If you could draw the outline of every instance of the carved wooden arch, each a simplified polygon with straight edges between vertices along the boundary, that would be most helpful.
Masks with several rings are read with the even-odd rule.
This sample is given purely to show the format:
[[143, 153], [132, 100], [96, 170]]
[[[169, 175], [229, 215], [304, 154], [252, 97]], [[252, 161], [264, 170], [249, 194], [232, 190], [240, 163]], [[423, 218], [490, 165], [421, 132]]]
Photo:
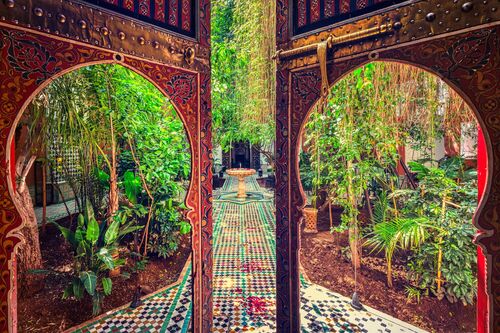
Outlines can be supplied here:
[[169, 98], [183, 122], [187, 136], [190, 142], [192, 167], [190, 187], [185, 201], [190, 210], [188, 217], [192, 225], [193, 273], [193, 327], [195, 332], [208, 331], [211, 323], [211, 294], [211, 154], [209, 74], [206, 74], [139, 59], [109, 51], [57, 38], [35, 34], [28, 31], [5, 27], [0, 27], [0, 114], [0, 268], [0, 332], [16, 331], [16, 321], [15, 286], [16, 272], [13, 263], [15, 248], [21, 242], [16, 232], [21, 226], [22, 221], [17, 211], [11, 195], [12, 187], [10, 167], [8, 163], [10, 150], [9, 141], [15, 129], [16, 119], [31, 100], [33, 96], [56, 77], [80, 67], [100, 63], [117, 63], [134, 71], [155, 85], [163, 94]]
[[[500, 104], [500, 27], [492, 27], [436, 40], [378, 52], [367, 55], [338, 60], [328, 65], [329, 82], [334, 83], [347, 73], [360, 66], [375, 59], [402, 62], [421, 68], [437, 75], [458, 92], [473, 109], [483, 130], [488, 148], [488, 184], [482, 201], [475, 216], [475, 223], [484, 232], [477, 241], [485, 251], [488, 261], [487, 267], [489, 302], [489, 322], [490, 332], [500, 332], [500, 326], [500, 215], [500, 115], [498, 111]], [[320, 93], [321, 79], [319, 66], [306, 66], [292, 70], [284, 68], [278, 70], [277, 123], [276, 153], [277, 157], [277, 168], [276, 172], [277, 184], [276, 192], [277, 212], [277, 292], [278, 332], [300, 332], [299, 263], [298, 249], [300, 245], [299, 222], [302, 218], [301, 209], [304, 205], [298, 170], [298, 145], [302, 128], [312, 107], [317, 102]]]

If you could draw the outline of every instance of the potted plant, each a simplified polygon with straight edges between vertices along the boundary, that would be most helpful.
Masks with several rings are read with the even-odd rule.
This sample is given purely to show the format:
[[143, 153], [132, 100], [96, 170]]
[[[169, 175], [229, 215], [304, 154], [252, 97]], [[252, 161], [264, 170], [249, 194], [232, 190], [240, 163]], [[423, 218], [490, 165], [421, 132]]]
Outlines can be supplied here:
[[316, 233], [318, 232], [317, 227], [317, 222], [318, 210], [315, 206], [315, 201], [317, 200], [313, 199], [311, 207], [305, 207], [303, 210], [303, 214], [305, 221], [305, 225], [304, 232], [307, 233]]

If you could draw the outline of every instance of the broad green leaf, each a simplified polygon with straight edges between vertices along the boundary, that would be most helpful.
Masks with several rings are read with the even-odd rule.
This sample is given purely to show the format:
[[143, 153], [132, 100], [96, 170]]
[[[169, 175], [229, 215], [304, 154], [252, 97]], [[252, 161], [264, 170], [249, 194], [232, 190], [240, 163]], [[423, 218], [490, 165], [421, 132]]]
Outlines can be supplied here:
[[115, 264], [113, 260], [113, 258], [111, 254], [108, 250], [107, 248], [101, 248], [98, 253], [97, 255], [98, 257], [105, 265], [110, 270], [115, 268]]
[[64, 300], [69, 298], [73, 296], [73, 285], [70, 285], [66, 287], [63, 293], [62, 298]]
[[90, 221], [90, 219], [95, 218], [94, 211], [91, 203], [88, 199], [86, 202], [85, 213], [85, 217], [87, 221]]
[[138, 230], [141, 230], [145, 227], [142, 225], [138, 225], [140, 226], [133, 226], [127, 227], [119, 231], [119, 237], [126, 235]]
[[87, 271], [85, 272], [81, 272], [80, 275], [80, 279], [89, 295], [94, 296], [96, 289], [97, 277], [95, 273], [91, 271]]
[[80, 300], [83, 296], [83, 292], [84, 288], [83, 284], [81, 280], [75, 278], [73, 281], [72, 286], [72, 292], [76, 299]]
[[55, 222], [51, 222], [56, 225], [65, 239], [69, 242], [72, 247], [76, 247], [77, 244], [75, 240], [75, 235], [71, 230], [67, 228], [62, 226]]
[[140, 178], [135, 175], [132, 171], [126, 171], [124, 175], [124, 182], [123, 182], [125, 189], [125, 193], [129, 201], [133, 203], [137, 203], [137, 197], [140, 193], [142, 189]]
[[78, 225], [79, 229], [80, 228], [84, 227], [85, 223], [85, 219], [83, 215], [81, 214], [79, 214], [77, 219]]
[[111, 294], [112, 288], [112, 281], [110, 278], [106, 277], [104, 277], [103, 279], [102, 277], [102, 282], [104, 294], [108, 296]]
[[96, 316], [101, 312], [101, 308], [102, 296], [100, 293], [95, 293], [92, 298], [93, 310], [93, 315]]
[[91, 217], [88, 223], [86, 234], [86, 239], [92, 243], [92, 244], [96, 244], [97, 241], [99, 237], [99, 225], [94, 217]]
[[82, 229], [77, 229], [75, 233], [75, 239], [76, 243], [79, 243], [85, 239], [85, 231]]
[[119, 234], [120, 221], [118, 220], [114, 220], [109, 226], [105, 234], [104, 240], [106, 245], [110, 245], [114, 243], [117, 239]]

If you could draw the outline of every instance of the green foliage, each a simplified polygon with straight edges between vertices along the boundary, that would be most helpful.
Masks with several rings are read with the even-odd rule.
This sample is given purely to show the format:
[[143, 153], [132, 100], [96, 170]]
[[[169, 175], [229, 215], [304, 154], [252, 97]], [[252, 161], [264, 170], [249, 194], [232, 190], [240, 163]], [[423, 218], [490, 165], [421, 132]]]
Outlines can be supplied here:
[[[410, 262], [410, 269], [417, 284], [420, 288], [428, 290], [441, 297], [440, 293], [445, 295], [450, 302], [461, 301], [465, 304], [472, 304], [476, 291], [476, 279], [475, 275], [476, 257], [476, 247], [472, 241], [476, 231], [471, 221], [477, 202], [477, 191], [475, 181], [462, 181], [458, 178], [449, 178], [464, 173], [456, 171], [463, 169], [463, 162], [458, 165], [456, 160], [452, 162], [446, 160], [438, 167], [429, 167], [415, 163], [411, 165], [412, 171], [416, 172], [420, 183], [419, 191], [404, 197], [406, 203], [405, 214], [418, 216], [426, 215], [435, 227], [429, 240], [415, 251]], [[444, 282], [444, 290], [438, 290], [436, 280], [436, 274], [441, 269]], [[438, 263], [440, 254], [442, 258], [442, 263]], [[450, 165], [458, 166], [450, 169]]]
[[[372, 98], [374, 94], [383, 88], [373, 85], [374, 65], [370, 64], [355, 71], [350, 75], [342, 80], [333, 87], [323, 113], [313, 112], [310, 120], [306, 126], [306, 145], [311, 155], [312, 169], [319, 169], [313, 180], [313, 184], [321, 188], [326, 187], [330, 198], [333, 202], [343, 207], [342, 221], [343, 225], [357, 225], [358, 209], [369, 183], [380, 174], [380, 170], [396, 166], [398, 139], [395, 135], [396, 122], [386, 118], [392, 108], [396, 108], [396, 102], [389, 92], [377, 99]], [[387, 75], [379, 81], [383, 83], [389, 82], [391, 78]]]
[[217, 0], [212, 2], [212, 88], [214, 139], [224, 150], [228, 149], [233, 142], [242, 141], [248, 141], [261, 147], [269, 147], [272, 143], [275, 134], [274, 123], [275, 67], [274, 62], [271, 58], [275, 48], [274, 37], [275, 13], [275, 5], [273, 1], [258, 0]]
[[315, 174], [313, 169], [312, 168], [311, 163], [311, 159], [310, 154], [305, 152], [301, 152], [300, 155], [299, 170], [300, 168], [300, 178], [302, 186], [305, 192], [306, 191], [311, 191], [313, 188], [313, 181], [315, 177]]
[[[439, 80], [421, 71], [403, 68], [398, 64], [375, 63], [361, 67], [341, 80], [332, 88], [325, 107], [316, 106], [306, 127], [304, 153], [301, 157], [301, 177], [306, 185], [304, 189], [315, 188], [327, 189], [330, 202], [340, 205], [344, 209], [340, 226], [333, 228], [333, 232], [350, 230], [351, 251], [356, 240], [366, 236], [366, 245], [376, 252], [384, 252], [386, 258], [388, 284], [392, 286], [392, 262], [394, 253], [409, 254], [410, 285], [407, 290], [409, 298], [419, 299], [420, 295], [433, 293], [454, 302], [471, 303], [475, 294], [475, 246], [472, 241], [475, 231], [471, 220], [477, 203], [476, 172], [467, 169], [460, 158], [432, 161], [432, 151], [437, 138], [461, 128], [461, 124], [470, 121], [470, 111], [463, 110], [463, 104], [452, 106], [455, 99]], [[397, 147], [409, 145], [420, 152], [427, 162], [409, 164], [418, 179], [416, 190], [405, 188], [395, 171], [399, 159]], [[359, 209], [365, 202], [367, 192], [376, 196], [373, 211], [373, 225], [360, 228], [358, 219]], [[459, 116], [451, 113], [456, 110], [463, 111]], [[309, 164], [302, 160], [307, 156]]]
[[419, 289], [412, 286], [406, 286], [405, 289], [407, 296], [408, 303], [414, 301], [412, 300], [416, 300], [417, 304], [420, 304], [421, 297], [422, 295], [422, 291]]
[[134, 204], [138, 203], [137, 202], [137, 199], [139, 195], [142, 190], [142, 187], [140, 178], [135, 175], [133, 171], [128, 170], [124, 173], [123, 178], [123, 183], [125, 191], [125, 194], [130, 202]]
[[180, 236], [191, 232], [191, 225], [183, 220], [178, 206], [174, 207], [172, 200], [169, 201], [165, 201], [159, 204], [155, 212], [153, 223], [151, 225], [151, 236], [149, 242], [149, 249], [152, 253], [156, 253], [158, 256], [166, 258], [172, 255], [178, 248], [179, 240]]
[[[465, 304], [472, 304], [476, 291], [475, 265], [476, 261], [476, 246], [472, 243], [476, 231], [471, 221], [477, 202], [477, 191], [475, 182], [454, 177], [465, 175], [463, 160], [444, 160], [437, 168], [414, 162], [410, 164], [411, 170], [417, 174], [419, 185], [415, 190], [408, 189], [395, 191], [388, 196], [397, 200], [399, 216], [390, 215], [383, 220], [379, 219], [379, 211], [390, 205], [383, 195], [375, 206], [373, 231], [369, 234], [367, 243], [377, 251], [384, 250], [389, 266], [393, 252], [399, 248], [411, 251], [408, 266], [414, 286], [427, 293], [432, 293], [441, 298], [445, 296], [451, 302], [461, 301]], [[441, 276], [442, 284], [438, 285], [438, 276]], [[390, 208], [385, 208], [388, 212], [395, 210]]]
[[373, 231], [367, 235], [366, 245], [372, 248], [372, 252], [379, 252], [384, 251], [387, 264], [387, 277], [388, 285], [392, 287], [392, 257], [397, 249], [413, 250], [417, 248], [426, 241], [429, 233], [428, 229], [432, 227], [426, 217], [404, 218], [394, 215], [395, 210], [390, 208], [389, 200], [385, 192], [382, 192], [377, 201], [374, 207], [373, 216]]
[[85, 215], [81, 214], [78, 217], [78, 221], [76, 229], [74, 232], [54, 222], [70, 246], [74, 257], [73, 269], [72, 273], [73, 277], [71, 284], [64, 291], [63, 298], [74, 297], [81, 300], [86, 292], [92, 298], [93, 306], [93, 314], [96, 315], [100, 313], [102, 300], [107, 296], [111, 294], [112, 288], [112, 281], [108, 278], [109, 271], [123, 265], [124, 259], [114, 258], [113, 254], [117, 251], [116, 244], [120, 237], [136, 230], [118, 220], [113, 221], [108, 227], [105, 222], [99, 224], [95, 219], [90, 203], [86, 211]]
[[[71, 245], [74, 252], [75, 276], [72, 287], [66, 290], [65, 297], [75, 296], [80, 299], [86, 293], [92, 296], [94, 303], [94, 311], [98, 311], [103, 297], [112, 293], [112, 284], [106, 273], [121, 263], [110, 257], [116, 249], [117, 242], [126, 235], [144, 230], [150, 216], [149, 234], [156, 239], [157, 248], [168, 247], [168, 251], [163, 249], [158, 253], [164, 256], [172, 254], [177, 247], [180, 234], [190, 233], [190, 225], [184, 221], [181, 211], [186, 208], [182, 204], [187, 187], [191, 170], [191, 152], [183, 124], [169, 100], [147, 80], [135, 73], [119, 65], [97, 65], [79, 69], [54, 81], [44, 92], [47, 102], [39, 119], [48, 118], [45, 134], [47, 139], [58, 138], [61, 149], [73, 149], [79, 153], [80, 175], [75, 181], [75, 192], [79, 197], [80, 212], [83, 207], [93, 206], [84, 216], [79, 216], [77, 228], [73, 230], [59, 226], [61, 232]], [[109, 196], [112, 171], [111, 156], [112, 138], [116, 143], [118, 166], [118, 185], [120, 204], [118, 211], [113, 213], [113, 219], [108, 216]], [[97, 220], [107, 220], [112, 222], [98, 224]], [[162, 228], [156, 228], [157, 224], [162, 224]], [[110, 135], [112, 129], [115, 136]]]

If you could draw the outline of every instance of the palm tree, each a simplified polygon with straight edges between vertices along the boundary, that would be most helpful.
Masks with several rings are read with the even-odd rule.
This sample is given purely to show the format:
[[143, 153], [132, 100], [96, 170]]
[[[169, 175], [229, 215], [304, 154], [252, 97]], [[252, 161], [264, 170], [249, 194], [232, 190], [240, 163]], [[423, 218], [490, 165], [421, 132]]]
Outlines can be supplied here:
[[423, 217], [407, 218], [398, 217], [390, 211], [388, 196], [383, 191], [374, 207], [373, 218], [374, 227], [372, 232], [368, 235], [368, 239], [364, 244], [372, 248], [372, 252], [380, 253], [384, 250], [387, 267], [387, 283], [389, 287], [393, 287], [392, 272], [392, 259], [394, 254], [397, 249], [411, 249], [419, 246], [424, 243], [428, 235], [428, 230], [431, 226], [427, 218]]

